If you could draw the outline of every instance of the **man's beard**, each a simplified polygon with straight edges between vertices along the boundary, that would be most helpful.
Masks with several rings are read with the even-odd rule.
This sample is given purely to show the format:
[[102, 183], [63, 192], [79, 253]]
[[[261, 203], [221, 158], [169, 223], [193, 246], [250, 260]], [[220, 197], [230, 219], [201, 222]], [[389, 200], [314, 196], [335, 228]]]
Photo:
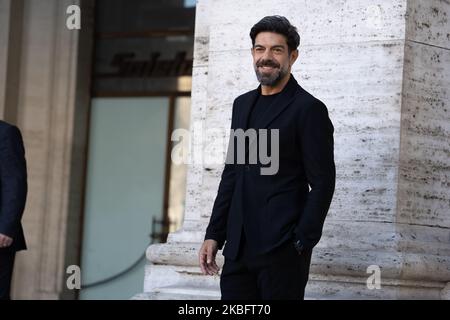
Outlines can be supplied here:
[[[281, 79], [285, 77], [288, 71], [288, 70], [281, 68], [279, 64], [272, 60], [263, 60], [256, 63], [254, 68], [255, 70], [256, 76], [261, 85], [273, 87], [277, 85]], [[274, 68], [270, 74], [264, 73], [260, 71], [259, 67], [263, 66], [269, 66]]]

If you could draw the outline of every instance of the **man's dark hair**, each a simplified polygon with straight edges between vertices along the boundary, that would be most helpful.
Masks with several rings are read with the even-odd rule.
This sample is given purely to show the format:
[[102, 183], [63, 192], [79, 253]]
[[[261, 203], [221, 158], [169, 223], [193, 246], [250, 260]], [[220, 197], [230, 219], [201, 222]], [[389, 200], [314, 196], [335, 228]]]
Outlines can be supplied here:
[[253, 26], [250, 32], [250, 36], [252, 41], [252, 46], [256, 45], [255, 44], [255, 39], [257, 35], [261, 32], [274, 32], [285, 36], [287, 41], [289, 52], [296, 50], [300, 43], [300, 37], [295, 26], [291, 25], [287, 18], [277, 15], [272, 16], [266, 16]]

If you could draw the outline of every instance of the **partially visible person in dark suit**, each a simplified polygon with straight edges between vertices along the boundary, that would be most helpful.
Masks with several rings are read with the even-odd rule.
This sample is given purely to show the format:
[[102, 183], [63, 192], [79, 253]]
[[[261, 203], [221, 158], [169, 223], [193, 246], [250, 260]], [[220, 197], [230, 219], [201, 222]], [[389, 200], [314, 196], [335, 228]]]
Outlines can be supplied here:
[[[260, 143], [267, 143], [261, 134], [264, 129], [279, 133], [279, 149], [272, 142], [266, 145], [265, 150], [272, 150], [271, 155], [278, 155], [278, 170], [270, 175], [262, 175], [265, 163], [260, 159], [256, 162], [248, 160], [251, 147], [245, 149], [245, 163], [234, 162], [225, 164], [204, 242], [199, 252], [199, 263], [203, 273], [211, 275], [217, 273], [219, 269], [215, 261], [216, 252], [224, 246], [225, 263], [221, 273], [220, 286], [223, 300], [252, 299], [304, 299], [304, 290], [308, 280], [312, 251], [321, 238], [323, 225], [332, 200], [335, 187], [335, 171], [333, 134], [334, 128], [325, 105], [299, 85], [291, 73], [291, 69], [298, 56], [300, 37], [296, 29], [284, 16], [267, 16], [254, 25], [250, 32], [253, 61], [259, 87], [236, 98], [233, 105], [231, 127], [235, 133], [252, 129]], [[234, 145], [231, 150], [235, 156], [241, 151]]]
[[27, 249], [21, 221], [25, 205], [27, 193], [27, 173], [24, 147], [22, 137], [18, 128], [5, 122], [0, 120], [0, 300], [9, 300], [13, 269], [16, 252]]

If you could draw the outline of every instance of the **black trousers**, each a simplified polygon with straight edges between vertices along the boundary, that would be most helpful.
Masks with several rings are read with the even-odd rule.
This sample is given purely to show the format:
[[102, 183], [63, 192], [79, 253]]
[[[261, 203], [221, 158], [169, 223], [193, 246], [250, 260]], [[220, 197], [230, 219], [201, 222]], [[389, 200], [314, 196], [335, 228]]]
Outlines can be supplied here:
[[8, 251], [2, 252], [0, 250], [0, 300], [10, 300], [10, 290], [14, 264], [16, 252], [15, 251], [9, 252]]
[[232, 260], [225, 258], [225, 262], [223, 267], [220, 280], [221, 298], [223, 300], [303, 300], [305, 288], [308, 281], [312, 250], [308, 250], [299, 255], [293, 243], [289, 242], [270, 253], [264, 255], [254, 256], [250, 252], [244, 238], [244, 241], [237, 260]]

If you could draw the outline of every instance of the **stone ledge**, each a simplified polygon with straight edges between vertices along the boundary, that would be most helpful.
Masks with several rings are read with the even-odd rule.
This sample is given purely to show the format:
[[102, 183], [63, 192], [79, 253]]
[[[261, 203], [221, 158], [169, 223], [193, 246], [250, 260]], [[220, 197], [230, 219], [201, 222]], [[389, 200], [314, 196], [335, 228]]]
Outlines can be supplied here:
[[[448, 291], [449, 285], [441, 282], [412, 281], [381, 278], [381, 288], [370, 290], [366, 283], [368, 274], [364, 277], [327, 275], [311, 273], [306, 292], [305, 299], [309, 300], [330, 299], [384, 299], [388, 300], [397, 299], [448, 299]], [[144, 293], [132, 298], [143, 300], [197, 300], [220, 299], [219, 277], [207, 277], [195, 272], [195, 267], [179, 267], [159, 265], [147, 265], [146, 276], [146, 285]]]
[[322, 277], [324, 276], [315, 277], [311, 276], [307, 286], [305, 295], [310, 299], [319, 299], [334, 300], [338, 299], [349, 300], [370, 300], [374, 299], [381, 300], [414, 299], [444, 299], [442, 292], [442, 283], [431, 283], [407, 281], [397, 281], [393, 280], [381, 281], [381, 289], [374, 289], [370, 290], [365, 283], [366, 279], [347, 277]]
[[167, 287], [165, 288], [156, 289], [154, 292], [146, 292], [138, 294], [131, 298], [131, 300], [220, 300], [220, 291], [213, 291], [205, 289], [201, 289], [184, 287]]
[[[400, 252], [390, 249], [385, 251], [377, 250], [366, 251], [355, 248], [333, 248], [315, 247], [311, 267], [311, 273], [319, 274], [358, 277], [363, 277], [367, 275], [367, 268], [371, 265], [379, 265], [382, 277], [389, 279], [421, 281], [439, 282], [450, 283], [450, 257], [437, 255], [405, 252]], [[164, 244], [157, 244], [149, 246], [147, 250], [147, 258], [152, 264], [160, 265], [187, 266], [197, 268], [199, 273], [198, 260], [198, 251], [201, 245], [200, 243], [168, 243]], [[223, 257], [219, 251], [217, 258], [218, 265], [223, 266]]]

